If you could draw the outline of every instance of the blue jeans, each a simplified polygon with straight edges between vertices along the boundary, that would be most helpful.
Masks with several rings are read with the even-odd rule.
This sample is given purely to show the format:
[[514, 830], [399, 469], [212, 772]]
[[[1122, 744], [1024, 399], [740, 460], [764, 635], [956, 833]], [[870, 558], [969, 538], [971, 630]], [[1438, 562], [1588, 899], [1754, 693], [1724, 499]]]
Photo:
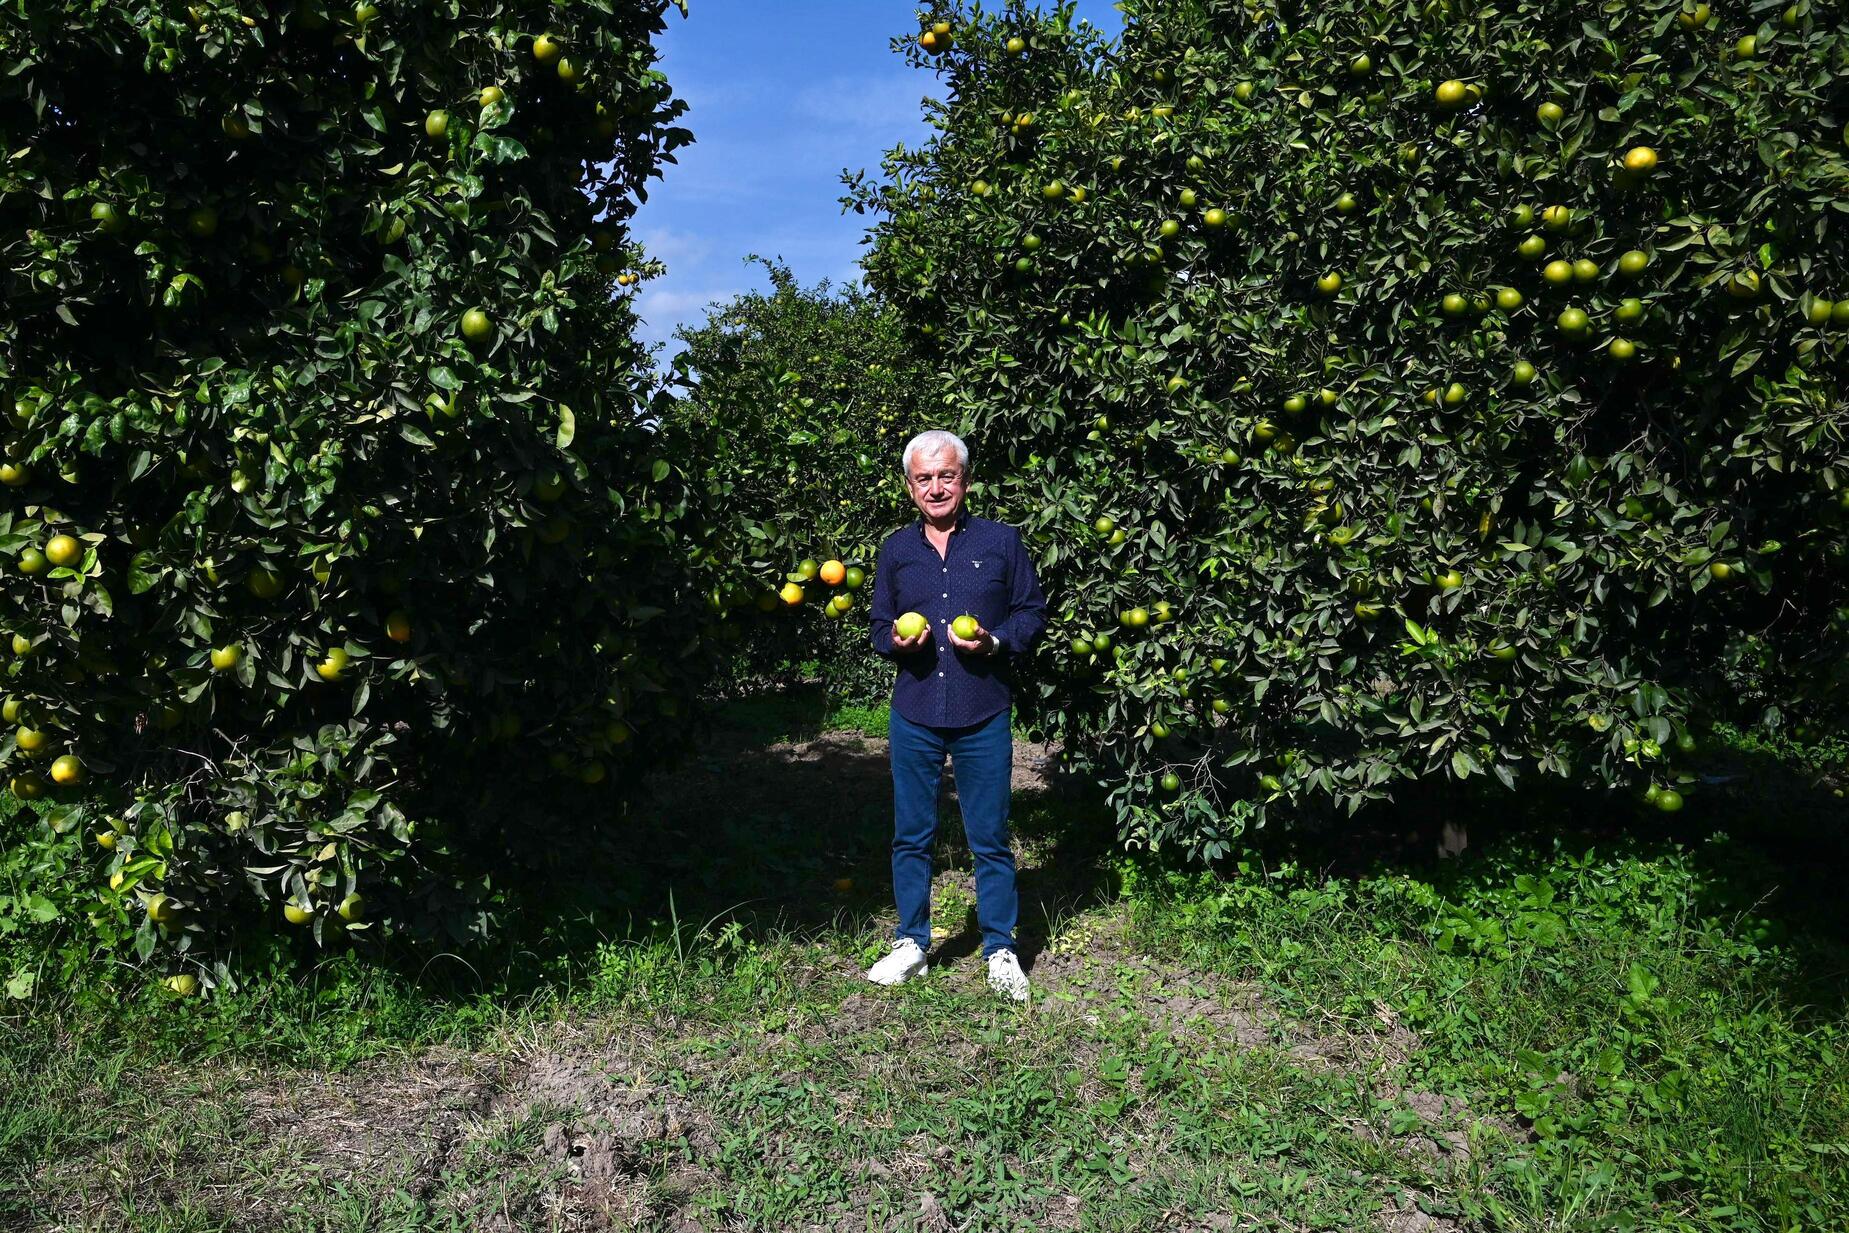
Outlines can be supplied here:
[[1011, 713], [1006, 709], [988, 721], [961, 728], [940, 728], [915, 724], [893, 709], [888, 727], [896, 813], [891, 868], [899, 921], [895, 937], [913, 939], [923, 950], [930, 950], [932, 857], [938, 817], [938, 797], [946, 755], [954, 760], [957, 789], [968, 844], [973, 855], [984, 956], [1013, 947], [1018, 908], [1015, 865], [1008, 830], [1012, 758]]

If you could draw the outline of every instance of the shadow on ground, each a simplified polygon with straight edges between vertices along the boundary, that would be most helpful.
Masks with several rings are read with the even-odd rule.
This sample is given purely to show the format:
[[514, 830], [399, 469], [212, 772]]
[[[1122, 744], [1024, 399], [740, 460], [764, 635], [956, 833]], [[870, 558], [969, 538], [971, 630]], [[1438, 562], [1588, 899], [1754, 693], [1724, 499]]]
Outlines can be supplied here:
[[[767, 726], [762, 713], [746, 712], [743, 719], [721, 724], [687, 765], [656, 778], [637, 812], [647, 829], [626, 890], [630, 901], [698, 925], [717, 917], [741, 920], [756, 932], [779, 931], [807, 941], [855, 920], [878, 935], [890, 931], [893, 915], [890, 872], [891, 788], [886, 742], [861, 731], [800, 732], [796, 739], [764, 741], [765, 727], [787, 729], [788, 714]], [[1055, 748], [1016, 739], [1013, 817], [1021, 899], [1020, 950], [1029, 962], [1056, 921], [1115, 894], [1104, 858], [1112, 839], [1109, 819], [1098, 796], [1061, 773]], [[933, 952], [948, 962], [978, 950], [972, 859], [964, 839], [951, 764], [944, 779], [936, 862], [939, 915], [934, 924], [944, 931]]]

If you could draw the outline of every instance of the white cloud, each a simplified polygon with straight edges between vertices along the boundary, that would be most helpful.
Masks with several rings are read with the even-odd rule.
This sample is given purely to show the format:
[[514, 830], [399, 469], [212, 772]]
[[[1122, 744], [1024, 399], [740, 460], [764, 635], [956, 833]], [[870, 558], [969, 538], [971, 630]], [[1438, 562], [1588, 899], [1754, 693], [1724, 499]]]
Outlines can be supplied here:
[[638, 304], [638, 312], [646, 321], [661, 328], [664, 337], [680, 323], [703, 313], [710, 304], [728, 302], [740, 293], [737, 287], [719, 287], [697, 290], [678, 291], [663, 287], [643, 293]]
[[705, 234], [663, 226], [639, 231], [638, 238], [649, 256], [667, 263], [671, 270], [682, 264], [697, 265], [706, 262], [712, 252], [711, 240]]

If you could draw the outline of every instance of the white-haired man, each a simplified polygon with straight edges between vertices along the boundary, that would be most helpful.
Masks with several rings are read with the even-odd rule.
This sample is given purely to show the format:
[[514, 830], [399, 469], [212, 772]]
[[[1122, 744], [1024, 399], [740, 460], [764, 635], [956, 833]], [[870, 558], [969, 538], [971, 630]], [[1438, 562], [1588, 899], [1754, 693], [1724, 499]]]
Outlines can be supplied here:
[[[872, 649], [897, 665], [889, 728], [895, 812], [892, 866], [898, 921], [891, 952], [868, 970], [868, 980], [895, 985], [927, 971], [932, 867], [939, 788], [946, 756], [954, 761], [959, 802], [975, 866], [979, 918], [990, 987], [1017, 1001], [1026, 1001], [1030, 989], [1014, 948], [1019, 899], [1008, 828], [1012, 762], [1010, 663], [1030, 650], [1045, 628], [1045, 601], [1018, 530], [966, 512], [970, 452], [963, 441], [949, 432], [929, 431], [912, 438], [901, 455], [905, 484], [921, 518], [889, 536], [878, 553], [870, 617]], [[923, 628], [907, 637], [894, 627], [902, 615], [915, 613], [925, 619]], [[964, 614], [975, 618], [976, 628], [963, 638], [952, 626]]]

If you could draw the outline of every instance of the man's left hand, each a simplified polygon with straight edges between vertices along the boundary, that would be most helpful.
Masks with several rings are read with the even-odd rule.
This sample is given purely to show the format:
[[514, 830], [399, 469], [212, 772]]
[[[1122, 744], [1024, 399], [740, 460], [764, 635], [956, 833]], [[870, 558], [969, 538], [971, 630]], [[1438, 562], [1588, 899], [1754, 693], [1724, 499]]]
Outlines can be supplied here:
[[972, 654], [991, 655], [997, 652], [998, 645], [993, 635], [979, 624], [974, 639], [962, 639], [953, 632], [948, 633], [949, 640], [957, 649]]

